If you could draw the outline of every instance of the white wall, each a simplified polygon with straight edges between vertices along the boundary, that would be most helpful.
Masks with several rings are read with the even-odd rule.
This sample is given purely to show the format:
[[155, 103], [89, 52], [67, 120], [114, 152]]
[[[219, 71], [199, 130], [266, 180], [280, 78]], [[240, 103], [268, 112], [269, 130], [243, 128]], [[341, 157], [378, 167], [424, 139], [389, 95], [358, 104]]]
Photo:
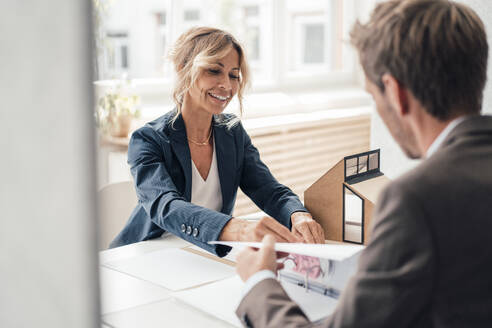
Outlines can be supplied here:
[[95, 227], [95, 198], [92, 107], [90, 48], [90, 1], [66, 0], [36, 1], [25, 0], [21, 1], [0, 1], [0, 92], [1, 96], [0, 125], [0, 327], [23, 327], [76, 328], [99, 327], [98, 303], [97, 250]]
[[[371, 148], [381, 148], [381, 170], [392, 179], [400, 175], [420, 162], [419, 161], [407, 159], [399, 147], [393, 140], [383, 123], [374, 110], [372, 121], [371, 136]], [[492, 76], [492, 63], [490, 58], [492, 51], [492, 20], [488, 19], [492, 16], [492, 1], [474, 0], [462, 0], [458, 1], [468, 5], [475, 10], [484, 22], [488, 36], [489, 50], [488, 76], [489, 80], [484, 91], [484, 101], [482, 113], [492, 114], [492, 83], [490, 79]]]

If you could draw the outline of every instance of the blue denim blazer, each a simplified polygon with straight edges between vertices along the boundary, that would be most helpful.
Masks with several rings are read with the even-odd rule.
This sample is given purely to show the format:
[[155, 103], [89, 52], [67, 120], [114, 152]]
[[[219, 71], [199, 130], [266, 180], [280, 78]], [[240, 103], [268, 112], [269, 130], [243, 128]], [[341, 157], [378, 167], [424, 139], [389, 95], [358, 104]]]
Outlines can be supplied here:
[[223, 206], [220, 212], [215, 211], [190, 203], [192, 186], [191, 157], [184, 122], [180, 114], [173, 124], [171, 123], [176, 111], [171, 111], [134, 132], [129, 143], [128, 160], [133, 177], [137, 195], [139, 201], [124, 228], [111, 243], [110, 248], [159, 237], [164, 231], [168, 231], [202, 248], [221, 256], [226, 255], [230, 248], [223, 246], [212, 246], [206, 242], [217, 240], [223, 228], [231, 218], [238, 187], [262, 210], [290, 229], [290, 217], [293, 212], [306, 211], [299, 199], [291, 190], [277, 181], [260, 158], [258, 151], [253, 145], [250, 138], [240, 123], [229, 129], [222, 121], [232, 119], [231, 114], [224, 114], [214, 117], [213, 124], [218, 170], [223, 202]]

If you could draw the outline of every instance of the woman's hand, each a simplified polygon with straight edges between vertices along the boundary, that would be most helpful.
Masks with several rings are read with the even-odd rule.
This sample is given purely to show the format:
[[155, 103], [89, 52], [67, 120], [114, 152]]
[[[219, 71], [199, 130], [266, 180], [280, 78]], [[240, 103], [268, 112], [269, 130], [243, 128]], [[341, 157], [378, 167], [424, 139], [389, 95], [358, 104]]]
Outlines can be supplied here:
[[324, 244], [325, 242], [324, 231], [320, 224], [315, 221], [309, 213], [305, 212], [296, 212], [291, 215], [292, 231], [296, 236], [300, 238], [304, 241], [308, 243], [313, 243]]
[[223, 241], [262, 241], [264, 236], [268, 234], [272, 235], [275, 238], [276, 242], [300, 242], [303, 240], [298, 238], [287, 228], [271, 217], [264, 217], [258, 221], [250, 221], [241, 219], [233, 218], [224, 226], [219, 239]]

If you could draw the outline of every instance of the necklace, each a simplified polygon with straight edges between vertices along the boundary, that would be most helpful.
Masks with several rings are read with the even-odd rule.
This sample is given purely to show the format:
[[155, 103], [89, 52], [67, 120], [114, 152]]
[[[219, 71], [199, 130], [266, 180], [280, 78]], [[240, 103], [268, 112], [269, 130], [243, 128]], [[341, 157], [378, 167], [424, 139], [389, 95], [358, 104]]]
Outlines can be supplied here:
[[210, 128], [210, 132], [207, 138], [204, 142], [199, 142], [192, 139], [191, 138], [187, 138], [188, 140], [189, 141], [196, 145], [201, 146], [205, 146], [209, 144], [209, 141], [212, 135], [212, 128]]

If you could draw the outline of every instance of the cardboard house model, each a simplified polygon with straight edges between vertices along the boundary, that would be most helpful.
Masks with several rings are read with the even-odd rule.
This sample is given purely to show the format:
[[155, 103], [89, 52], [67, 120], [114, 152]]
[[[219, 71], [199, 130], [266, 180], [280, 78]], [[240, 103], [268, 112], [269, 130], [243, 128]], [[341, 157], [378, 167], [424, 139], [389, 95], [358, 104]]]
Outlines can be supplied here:
[[365, 244], [369, 239], [369, 229], [374, 205], [380, 192], [390, 180], [380, 171], [380, 149], [345, 157], [341, 160], [304, 192], [304, 204], [316, 220], [324, 229], [326, 239], [361, 244]]

